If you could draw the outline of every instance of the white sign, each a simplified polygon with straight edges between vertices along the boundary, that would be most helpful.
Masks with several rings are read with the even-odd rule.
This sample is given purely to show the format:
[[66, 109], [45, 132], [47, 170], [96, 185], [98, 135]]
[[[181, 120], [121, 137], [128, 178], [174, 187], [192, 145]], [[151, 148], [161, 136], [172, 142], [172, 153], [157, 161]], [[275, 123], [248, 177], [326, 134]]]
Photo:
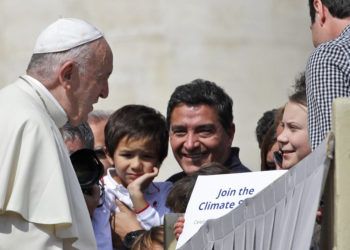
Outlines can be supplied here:
[[183, 231], [177, 243], [176, 250], [180, 247], [195, 234], [206, 220], [220, 217], [226, 214], [235, 208], [244, 200], [255, 195], [282, 175], [288, 171], [286, 170], [277, 170], [273, 171], [263, 171], [243, 173], [226, 174], [205, 176], [206, 175], [199, 176], [195, 185], [185, 213], [185, 222]]

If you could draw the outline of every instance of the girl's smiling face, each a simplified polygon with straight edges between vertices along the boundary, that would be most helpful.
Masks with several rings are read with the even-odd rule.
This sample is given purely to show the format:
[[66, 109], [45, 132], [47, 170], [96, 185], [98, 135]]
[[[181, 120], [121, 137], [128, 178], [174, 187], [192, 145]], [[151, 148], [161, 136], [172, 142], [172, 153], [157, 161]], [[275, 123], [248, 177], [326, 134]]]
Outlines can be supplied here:
[[286, 104], [281, 124], [282, 124], [283, 130], [281, 134], [277, 138], [278, 143], [283, 156], [282, 169], [288, 169], [292, 167], [300, 161], [311, 152], [311, 149], [308, 138], [307, 115], [307, 108], [303, 105], [296, 103], [290, 101]]

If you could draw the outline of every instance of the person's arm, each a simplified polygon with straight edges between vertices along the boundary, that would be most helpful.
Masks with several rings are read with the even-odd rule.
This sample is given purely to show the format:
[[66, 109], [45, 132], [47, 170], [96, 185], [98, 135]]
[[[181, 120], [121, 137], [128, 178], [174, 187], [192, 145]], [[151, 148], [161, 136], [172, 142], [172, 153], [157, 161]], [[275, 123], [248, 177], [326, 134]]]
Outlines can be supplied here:
[[341, 47], [337, 46], [320, 46], [313, 54], [310, 58], [307, 66], [306, 77], [307, 95], [308, 115], [309, 135], [312, 148], [315, 149], [321, 142], [325, 138], [331, 127], [331, 113], [333, 100], [338, 97], [348, 97], [350, 89], [349, 83], [350, 71], [349, 59]]
[[111, 226], [113, 231], [120, 236], [121, 239], [124, 240], [126, 234], [133, 231], [141, 230], [143, 229], [140, 223], [137, 219], [136, 214], [124, 204], [118, 200], [116, 200], [116, 204], [119, 209], [119, 212], [116, 212], [113, 216], [112, 214], [111, 222]]
[[95, 185], [92, 186], [91, 190], [91, 194], [84, 194], [84, 198], [90, 215], [91, 218], [92, 216], [94, 211], [98, 205], [99, 204], [100, 196], [100, 190], [99, 186], [95, 184]]
[[117, 207], [119, 211], [111, 215], [110, 221], [112, 232], [112, 238], [113, 244], [118, 250], [121, 246], [121, 244], [128, 248], [130, 248], [133, 243], [140, 234], [145, 231], [137, 219], [135, 213], [126, 205], [122, 202], [118, 200], [115, 201]]

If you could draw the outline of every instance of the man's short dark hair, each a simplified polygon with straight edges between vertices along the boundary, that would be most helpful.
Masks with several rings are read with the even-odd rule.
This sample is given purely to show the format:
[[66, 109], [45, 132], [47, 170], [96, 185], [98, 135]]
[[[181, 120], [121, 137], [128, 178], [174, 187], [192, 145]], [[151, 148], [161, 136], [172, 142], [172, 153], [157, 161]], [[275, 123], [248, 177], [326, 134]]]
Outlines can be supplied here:
[[126, 105], [114, 112], [110, 117], [105, 127], [105, 143], [108, 153], [112, 157], [120, 141], [125, 137], [130, 140], [137, 139], [135, 140], [145, 139], [150, 141], [156, 150], [159, 164], [161, 164], [167, 155], [168, 149], [168, 137], [169, 137], [165, 119], [163, 115], [154, 109], [143, 105]]
[[217, 112], [219, 120], [224, 129], [228, 131], [231, 126], [233, 122], [233, 110], [232, 112], [233, 103], [232, 99], [228, 96], [224, 90], [213, 82], [208, 81], [200, 79], [196, 79], [190, 83], [178, 86], [172, 94], [168, 103], [167, 112], [167, 120], [168, 128], [170, 127], [170, 123], [171, 115], [175, 107], [180, 104], [191, 105], [199, 105], [204, 104], [214, 108]]
[[[349, 17], [350, 17], [350, 1], [348, 0], [321, 0], [321, 1], [327, 8], [332, 16], [337, 18], [342, 19]], [[309, 5], [311, 22], [314, 23], [315, 21], [315, 9], [313, 4], [314, 0], [309, 0]]]

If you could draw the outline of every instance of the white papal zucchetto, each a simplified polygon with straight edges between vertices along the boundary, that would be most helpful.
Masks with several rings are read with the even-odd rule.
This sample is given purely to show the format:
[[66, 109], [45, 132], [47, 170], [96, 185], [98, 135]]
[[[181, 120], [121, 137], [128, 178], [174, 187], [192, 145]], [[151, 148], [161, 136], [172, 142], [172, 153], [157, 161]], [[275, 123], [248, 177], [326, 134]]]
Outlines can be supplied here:
[[62, 52], [101, 38], [104, 34], [92, 25], [82, 20], [73, 18], [60, 18], [45, 29], [41, 33], [37, 39], [33, 52], [34, 54], [43, 53]]

